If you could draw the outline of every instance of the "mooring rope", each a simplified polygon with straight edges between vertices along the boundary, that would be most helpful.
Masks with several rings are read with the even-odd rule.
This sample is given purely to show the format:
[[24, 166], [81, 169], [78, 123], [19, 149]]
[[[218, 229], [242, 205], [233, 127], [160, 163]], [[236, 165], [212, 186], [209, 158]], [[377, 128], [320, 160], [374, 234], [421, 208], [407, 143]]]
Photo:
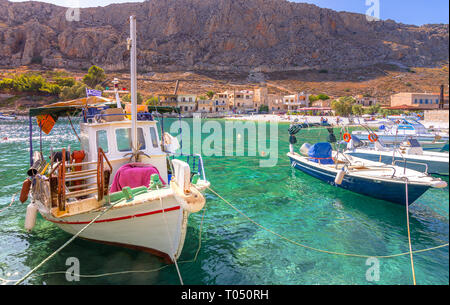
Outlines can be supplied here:
[[[172, 266], [168, 264], [161, 267], [155, 269], [139, 270], [129, 270], [113, 272], [100, 274], [90, 274], [86, 275], [80, 274], [72, 274], [75, 276], [83, 278], [97, 278], [124, 274], [141, 273], [147, 273], [156, 272]], [[196, 252], [193, 259], [189, 260], [180, 261], [177, 263], [182, 264], [189, 263], [193, 263], [197, 260], [199, 252], [200, 252], [202, 244], [201, 240], [202, 238], [203, 227], [204, 217], [206, 213], [207, 205], [205, 204], [204, 210], [202, 216], [199, 228], [199, 232], [198, 239], [199, 237], [198, 246]], [[49, 275], [62, 274], [66, 274], [68, 271], [54, 271], [56, 272], [51, 272], [39, 274], [34, 274], [30, 275], [30, 278], [40, 277]], [[4, 283], [12, 282], [16, 282], [19, 280], [13, 280], [5, 279], [0, 277], [0, 281]]]
[[[80, 143], [81, 143], [81, 140], [74, 127], [71, 120], [70, 115], [68, 115], [68, 119], [74, 133]], [[76, 113], [74, 111], [74, 113], [72, 115]]]
[[[263, 226], [255, 221], [238, 209], [212, 189], [209, 186], [208, 189], [244, 217], [257, 226], [270, 233], [277, 236], [282, 239], [291, 243], [313, 251], [335, 255], [348, 256], [352, 257], [367, 258], [392, 258], [411, 254], [409, 252], [405, 252], [396, 254], [388, 255], [367, 255], [346, 253], [324, 250], [305, 245], [297, 242], [279, 234]], [[448, 243], [434, 247], [425, 249], [412, 251], [411, 253], [419, 253], [433, 250], [449, 246], [449, 243]]]
[[[171, 251], [174, 252], [173, 249], [173, 241], [169, 231], [169, 228], [165, 214], [165, 212], [163, 206], [162, 198], [161, 197], [159, 193], [159, 198], [163, 215], [164, 221], [166, 226], [167, 232], [169, 239], [171, 247]], [[175, 265], [177, 272], [181, 285], [184, 285], [182, 277], [178, 266], [176, 256], [175, 258], [175, 254], [173, 257], [173, 261]], [[159, 192], [159, 188], [157, 185], [156, 188]]]
[[111, 209], [111, 208], [117, 204], [122, 201], [118, 201], [116, 202], [110, 205], [110, 206], [98, 215], [89, 223], [84, 227], [77, 233], [64, 244], [45, 259], [38, 265], [30, 271], [22, 278], [15, 283], [15, 285], [19, 285], [20, 284], [36, 271], [43, 265], [63, 249], [68, 245], [91, 225], [98, 219]]
[[405, 187], [406, 207], [406, 211], [407, 229], [408, 235], [409, 249], [411, 264], [413, 280], [414, 285], [416, 285], [416, 281], [415, 274], [413, 258], [412, 247], [410, 233], [409, 213], [408, 196], [408, 179], [409, 178], [405, 177]]
[[12, 197], [11, 201], [9, 205], [5, 207], [0, 210], [0, 213], [7, 209], [7, 208], [11, 207], [15, 200], [16, 195], [21, 191], [18, 191], [12, 195]]

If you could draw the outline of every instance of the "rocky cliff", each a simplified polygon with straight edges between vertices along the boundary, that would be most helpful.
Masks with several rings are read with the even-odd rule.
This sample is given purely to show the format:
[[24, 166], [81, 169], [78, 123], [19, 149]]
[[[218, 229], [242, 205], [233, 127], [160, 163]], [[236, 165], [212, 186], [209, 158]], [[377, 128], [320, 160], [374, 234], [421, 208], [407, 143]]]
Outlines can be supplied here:
[[138, 44], [138, 64], [141, 71], [207, 70], [276, 71], [311, 69], [325, 69], [352, 68], [381, 63], [395, 63], [407, 66], [432, 66], [448, 61], [449, 43], [448, 25], [428, 25], [420, 27], [396, 23], [392, 21], [367, 21], [364, 15], [334, 11], [307, 4], [276, 0], [150, 0], [143, 3], [116, 4], [103, 7], [80, 9], [80, 21], [66, 21], [66, 8], [39, 2], [26, 2], [16, 3], [0, 0], [0, 66], [11, 67], [33, 63], [40, 63], [45, 66], [73, 69], [84, 69], [95, 63], [108, 70], [127, 70], [129, 57], [126, 47], [126, 39], [129, 34], [128, 17], [133, 14], [137, 16]]

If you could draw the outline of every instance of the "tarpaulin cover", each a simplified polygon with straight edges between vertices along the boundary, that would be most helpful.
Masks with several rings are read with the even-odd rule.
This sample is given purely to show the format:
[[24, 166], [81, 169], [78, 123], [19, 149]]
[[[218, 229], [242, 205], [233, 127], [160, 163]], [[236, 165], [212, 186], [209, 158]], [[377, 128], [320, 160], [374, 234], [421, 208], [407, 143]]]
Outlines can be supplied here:
[[309, 148], [308, 155], [311, 158], [308, 160], [322, 164], [333, 164], [334, 162], [332, 159], [332, 147], [330, 143], [326, 142], [320, 142], [322, 143], [317, 143], [313, 145]]

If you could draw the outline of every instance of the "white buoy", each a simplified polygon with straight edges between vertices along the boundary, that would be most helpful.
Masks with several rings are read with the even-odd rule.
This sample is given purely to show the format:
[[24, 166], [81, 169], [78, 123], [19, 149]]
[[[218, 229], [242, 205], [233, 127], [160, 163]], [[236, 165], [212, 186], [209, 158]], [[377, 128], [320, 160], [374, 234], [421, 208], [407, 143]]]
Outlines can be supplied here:
[[335, 181], [334, 181], [336, 185], [341, 185], [344, 177], [345, 175], [345, 170], [343, 167], [336, 176]]
[[31, 231], [35, 225], [36, 221], [37, 213], [38, 208], [37, 207], [34, 203], [30, 203], [27, 207], [25, 222], [25, 228], [27, 231]]

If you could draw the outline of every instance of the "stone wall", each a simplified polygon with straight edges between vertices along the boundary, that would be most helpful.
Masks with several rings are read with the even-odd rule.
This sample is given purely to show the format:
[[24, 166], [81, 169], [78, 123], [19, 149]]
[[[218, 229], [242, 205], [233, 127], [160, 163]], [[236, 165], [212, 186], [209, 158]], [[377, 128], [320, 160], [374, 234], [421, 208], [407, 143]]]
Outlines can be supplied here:
[[424, 119], [425, 121], [434, 122], [444, 122], [449, 123], [449, 110], [426, 110], [424, 113]]

